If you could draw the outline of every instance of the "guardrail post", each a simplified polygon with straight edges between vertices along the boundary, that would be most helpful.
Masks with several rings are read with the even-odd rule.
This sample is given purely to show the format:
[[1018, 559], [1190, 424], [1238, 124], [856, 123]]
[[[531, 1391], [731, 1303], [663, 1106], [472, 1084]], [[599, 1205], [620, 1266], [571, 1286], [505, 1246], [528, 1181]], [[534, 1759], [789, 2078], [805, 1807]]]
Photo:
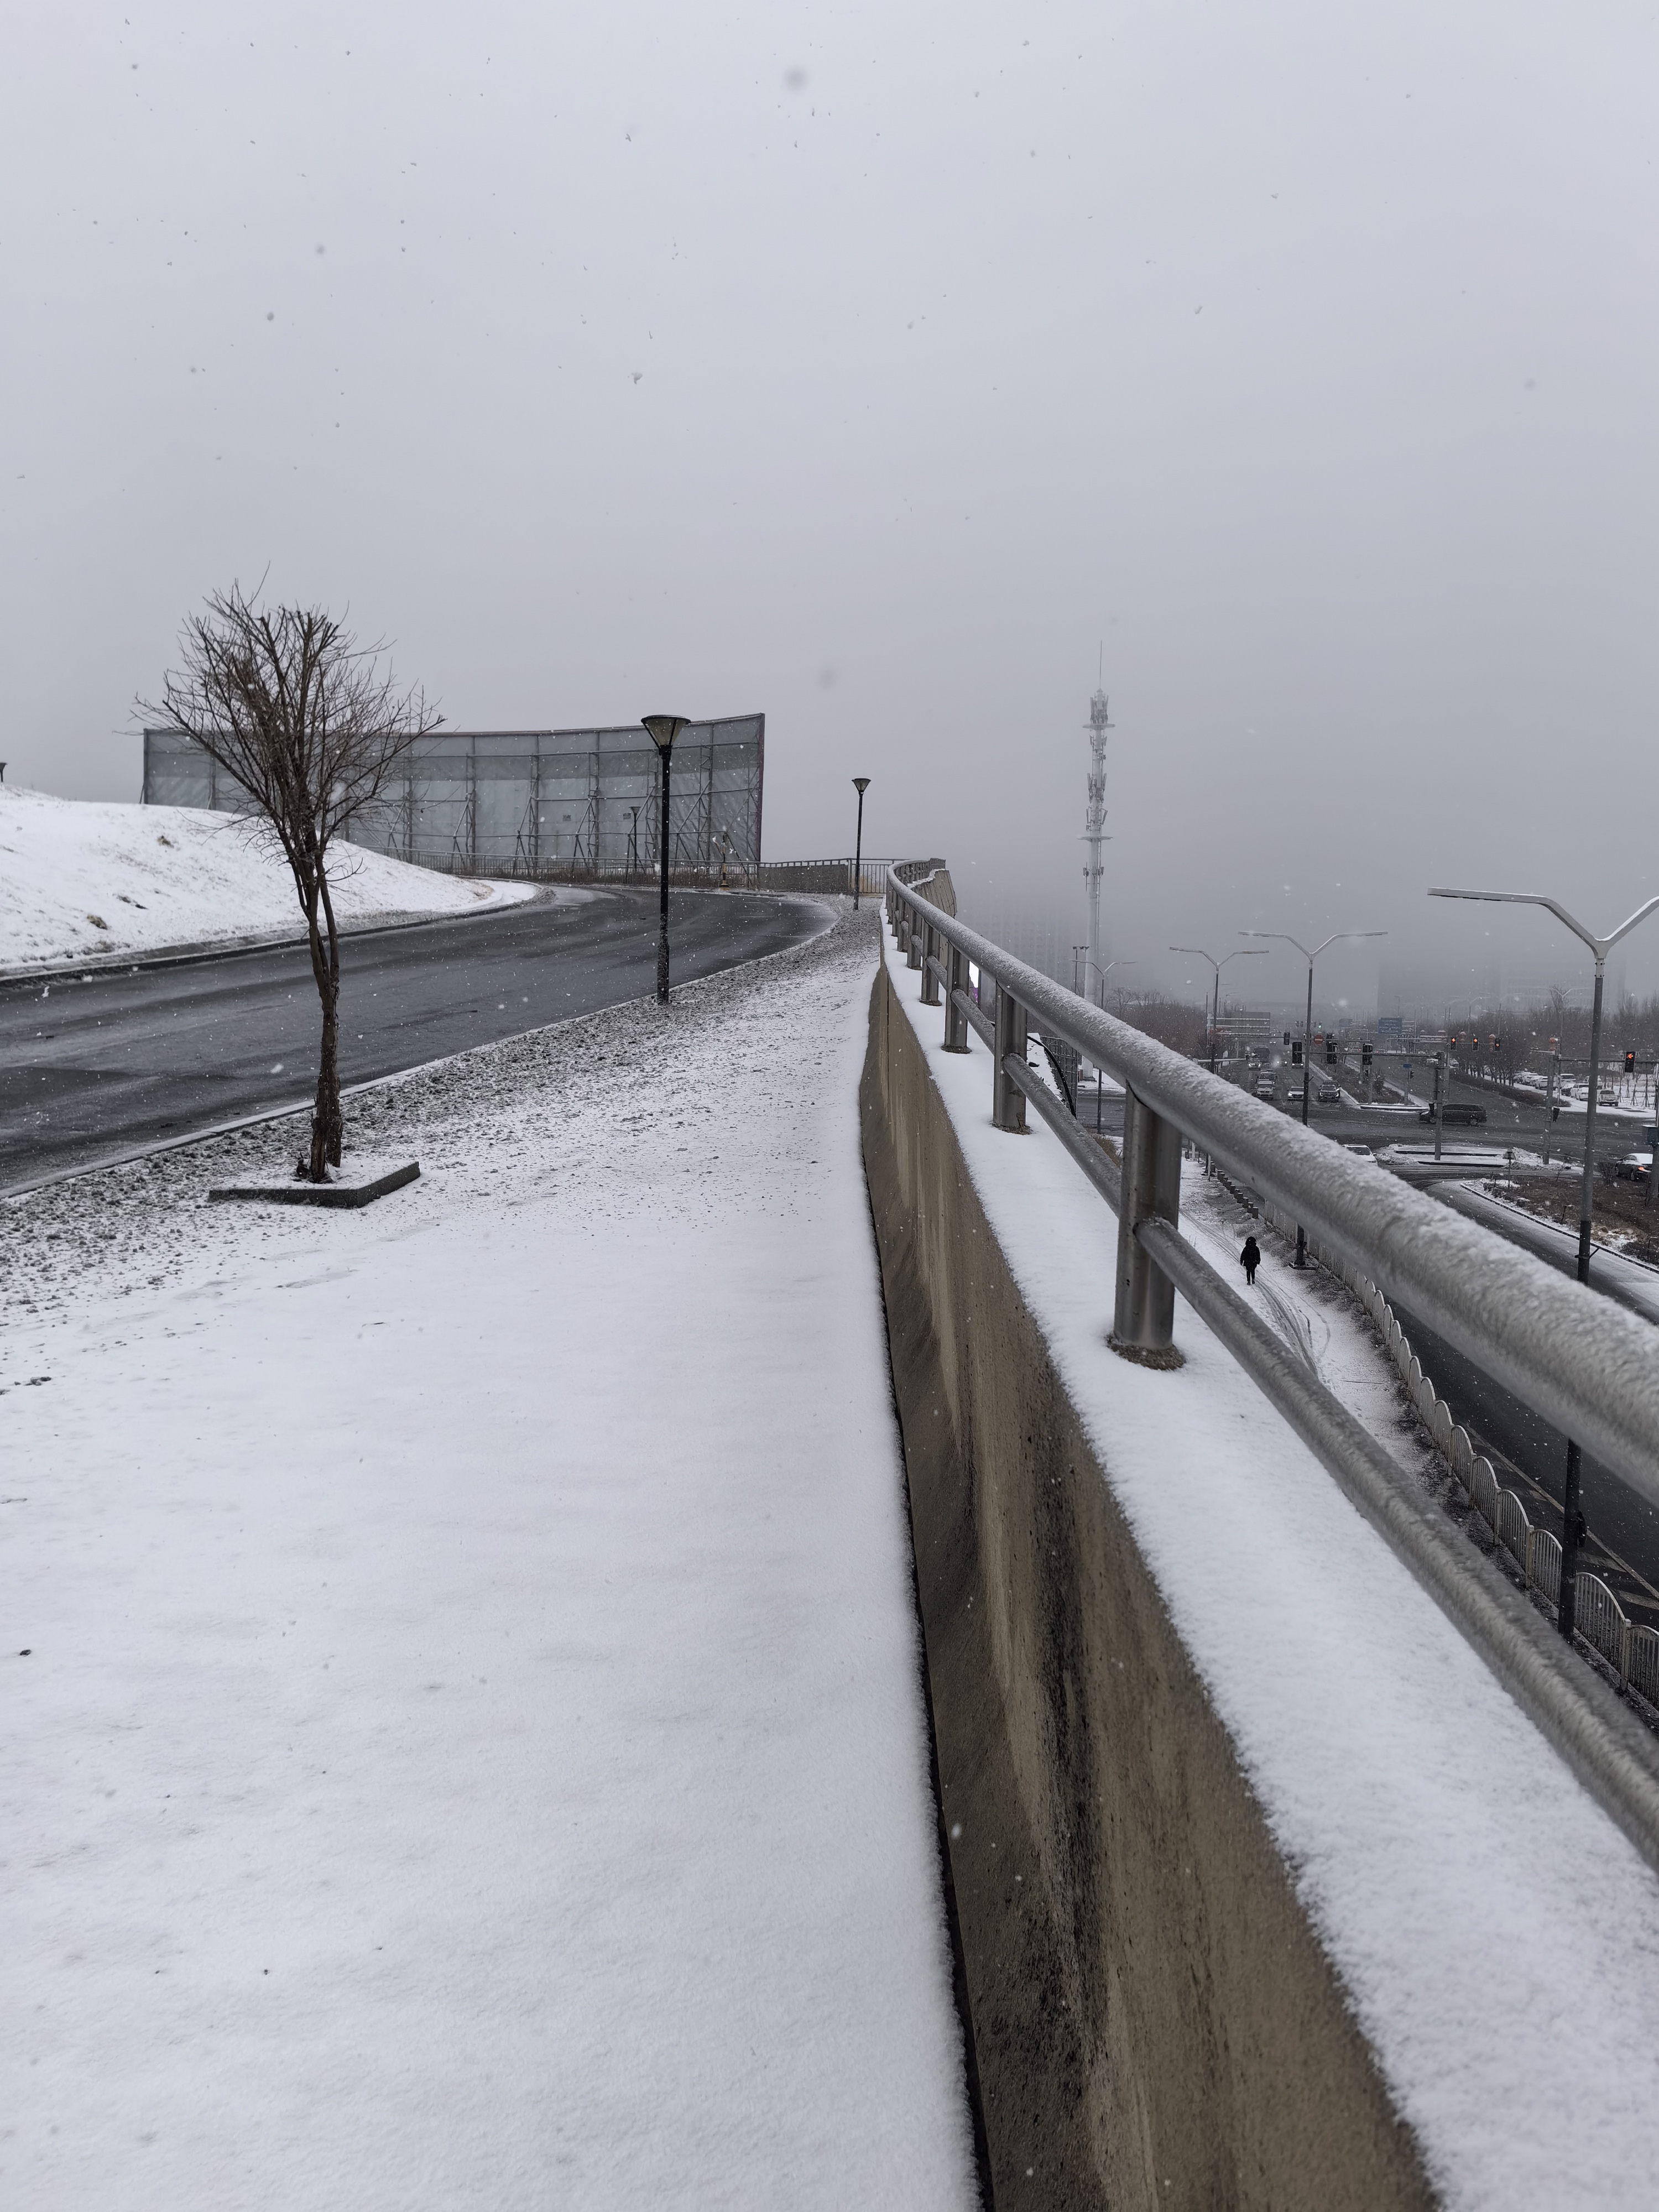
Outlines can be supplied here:
[[1150, 1216], [1178, 1222], [1182, 1155], [1182, 1135], [1176, 1125], [1160, 1118], [1130, 1091], [1125, 1090], [1115, 1307], [1111, 1341], [1114, 1349], [1151, 1365], [1172, 1366], [1182, 1363], [1173, 1346], [1174, 1286], [1143, 1251], [1135, 1237], [1136, 1225]]
[[924, 923], [922, 933], [921, 960], [922, 975], [921, 1003], [926, 1006], [938, 1006], [940, 1001], [939, 978], [930, 962], [938, 953], [941, 941], [931, 923]]
[[969, 989], [969, 962], [965, 954], [953, 945], [949, 948], [948, 972], [950, 983], [945, 996], [945, 1018], [944, 1050], [965, 1054], [969, 1049], [969, 1024], [966, 1014], [957, 1002], [956, 994], [959, 989], [965, 996]]
[[914, 907], [908, 910], [906, 937], [907, 964], [912, 969], [919, 969], [922, 966], [921, 948], [922, 932], [918, 912]]
[[1026, 1127], [1026, 1101], [1024, 1093], [1006, 1073], [1005, 1058], [1011, 1054], [1023, 1063], [1027, 1057], [1027, 1010], [1000, 983], [996, 994], [995, 1020], [996, 1050], [994, 1084], [993, 1119], [994, 1127], [1012, 1133], [1024, 1133]]

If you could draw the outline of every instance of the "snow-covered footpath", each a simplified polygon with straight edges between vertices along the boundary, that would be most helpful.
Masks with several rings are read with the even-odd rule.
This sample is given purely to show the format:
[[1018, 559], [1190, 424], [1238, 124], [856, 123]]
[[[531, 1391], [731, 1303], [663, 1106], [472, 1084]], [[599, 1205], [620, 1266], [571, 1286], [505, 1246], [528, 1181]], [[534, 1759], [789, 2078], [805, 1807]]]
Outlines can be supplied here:
[[[66, 800], [0, 783], [0, 973], [112, 955], [143, 954], [234, 939], [304, 934], [292, 880], [279, 849], [242, 818], [202, 810]], [[338, 847], [331, 884], [337, 917], [349, 927], [376, 919], [461, 914], [531, 896], [532, 886], [460, 879], [349, 846]]]
[[45, 2208], [704, 2206], [963, 2206], [974, 2201], [971, 2136], [939, 1881], [896, 1429], [856, 1116], [875, 929], [869, 915], [774, 959], [690, 988], [669, 1011], [629, 1006], [429, 1068], [359, 1101], [358, 1142], [421, 1158], [422, 1181], [363, 1214], [206, 1206], [209, 1182], [287, 1158], [290, 1128], [250, 1131], [0, 1206], [5, 1638], [0, 2201]]
[[[1659, 2165], [1659, 1883], [1451, 1626], [1182, 1300], [1176, 1304], [1181, 1372], [1156, 1373], [1116, 1358], [1107, 1347], [1117, 1222], [1040, 1121], [1018, 1141], [992, 1127], [989, 1054], [944, 1053], [940, 1010], [920, 1006], [921, 979], [889, 950], [888, 971], [945, 1102], [981, 1204], [1214, 1705], [1444, 2203], [1460, 2212], [1561, 2212], [1652, 2201]], [[1326, 1381], [1397, 1450], [1406, 1480], [1422, 1448], [1395, 1428], [1397, 1391], [1336, 1296], [1328, 1308], [1300, 1297], [1275, 1260], [1257, 1278], [1264, 1317], [1303, 1346]], [[1242, 1290], [1235, 1223], [1212, 1193], [1194, 1209], [1196, 1231]]]

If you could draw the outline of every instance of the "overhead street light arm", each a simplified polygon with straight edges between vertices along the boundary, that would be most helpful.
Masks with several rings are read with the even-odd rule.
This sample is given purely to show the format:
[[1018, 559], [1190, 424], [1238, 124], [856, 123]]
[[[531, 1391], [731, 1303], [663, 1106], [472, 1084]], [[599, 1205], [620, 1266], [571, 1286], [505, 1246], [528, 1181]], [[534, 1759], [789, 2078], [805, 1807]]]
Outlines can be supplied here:
[[1389, 933], [1384, 930], [1365, 931], [1348, 931], [1334, 933], [1314, 948], [1309, 949], [1288, 933], [1244, 929], [1240, 934], [1291, 943], [1310, 963], [1334, 942], [1346, 940], [1382, 938]]
[[1434, 887], [1428, 893], [1431, 896], [1490, 902], [1529, 903], [1547, 908], [1591, 949], [1598, 967], [1602, 967], [1612, 947], [1659, 906], [1659, 896], [1646, 902], [1605, 939], [1599, 939], [1558, 902], [1548, 895]]

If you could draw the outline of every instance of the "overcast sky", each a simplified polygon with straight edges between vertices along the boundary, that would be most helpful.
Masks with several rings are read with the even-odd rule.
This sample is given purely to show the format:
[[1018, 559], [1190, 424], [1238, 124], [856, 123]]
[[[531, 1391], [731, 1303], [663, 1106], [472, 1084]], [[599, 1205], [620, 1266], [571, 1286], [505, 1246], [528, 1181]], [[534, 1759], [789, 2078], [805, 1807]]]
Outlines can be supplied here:
[[[1319, 971], [1325, 997], [1517, 988], [1588, 972], [1557, 924], [1425, 899], [1439, 880], [1553, 890], [1606, 928], [1659, 887], [1656, 855], [1659, 396], [1655, 5], [857, 6], [776, 7], [43, 6], [12, 0], [1, 110], [7, 340], [0, 362], [7, 776], [73, 795], [136, 796], [133, 695], [155, 693], [185, 612], [230, 578], [349, 610], [463, 728], [623, 721], [651, 709], [768, 714], [765, 843], [769, 858], [848, 849], [854, 772], [872, 775], [866, 839], [878, 851], [945, 853], [972, 915], [1083, 937], [1084, 728], [1100, 653], [1112, 705], [1107, 903], [1112, 950], [1148, 981], [1185, 979], [1170, 941], [1231, 947], [1242, 927], [1391, 932]], [[1629, 986], [1659, 989], [1659, 915], [1631, 941]], [[1292, 996], [1295, 962], [1273, 957], [1255, 995]]]

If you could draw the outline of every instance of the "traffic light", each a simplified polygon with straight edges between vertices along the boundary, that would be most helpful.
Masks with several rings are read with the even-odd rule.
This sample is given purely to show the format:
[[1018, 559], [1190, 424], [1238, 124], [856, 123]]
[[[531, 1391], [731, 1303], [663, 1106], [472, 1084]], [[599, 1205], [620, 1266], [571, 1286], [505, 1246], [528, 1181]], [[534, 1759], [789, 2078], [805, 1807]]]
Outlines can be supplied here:
[[1304, 1049], [1302, 1041], [1296, 1040], [1291, 1042], [1291, 1066], [1303, 1066], [1303, 1053]]
[[1363, 1042], [1361, 1048], [1362, 1068], [1370, 1069], [1373, 1063], [1373, 1045], [1369, 1042]]
[[1338, 1057], [1336, 1040], [1333, 1037], [1328, 1036], [1326, 1040], [1326, 1060], [1328, 1066], [1335, 1066]]
[[1283, 1042], [1287, 1047], [1291, 1045], [1292, 1042], [1291, 1031], [1286, 1030], [1283, 1034]]
[[1627, 1075], [1635, 1073], [1636, 1056], [1634, 1050], [1627, 1050], [1625, 1055], [1625, 1071]]

